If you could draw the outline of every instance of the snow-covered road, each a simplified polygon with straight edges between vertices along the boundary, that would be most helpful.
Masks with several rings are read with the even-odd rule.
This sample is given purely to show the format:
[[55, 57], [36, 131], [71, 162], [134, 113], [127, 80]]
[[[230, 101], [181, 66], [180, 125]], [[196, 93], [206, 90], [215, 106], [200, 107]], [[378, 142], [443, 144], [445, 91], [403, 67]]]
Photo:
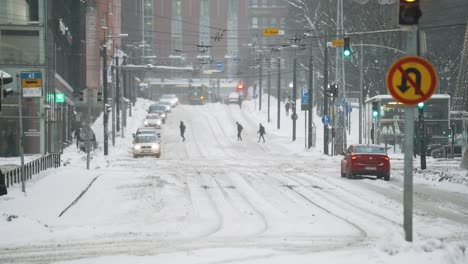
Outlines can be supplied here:
[[[324, 263], [461, 263], [468, 260], [468, 253], [461, 248], [468, 246], [468, 191], [463, 185], [454, 190], [421, 183], [415, 185], [414, 206], [414, 226], [415, 244], [405, 243], [402, 222], [402, 160], [394, 160], [391, 182], [363, 177], [355, 180], [342, 179], [339, 174], [339, 157], [324, 156], [318, 150], [304, 151], [301, 143], [291, 142], [290, 133], [275, 129], [275, 124], [267, 124], [266, 143], [256, 141], [259, 119], [247, 102], [243, 109], [233, 105], [209, 104], [202, 106], [181, 105], [174, 109], [162, 130], [163, 142], [161, 159], [147, 158], [133, 159], [131, 153], [131, 135], [142, 122], [147, 102], [140, 101], [128, 129], [126, 138], [118, 138], [116, 147], [110, 148], [111, 156], [105, 157], [98, 153], [93, 158], [91, 172], [84, 169], [82, 154], [68, 148], [63, 157], [70, 164], [52, 172], [43, 173], [29, 185], [29, 191], [26, 196], [13, 189], [10, 195], [0, 200], [0, 212], [4, 217], [15, 216], [12, 221], [0, 220], [0, 230], [6, 234], [0, 241], [0, 263], [48, 263], [60, 261], [67, 263], [285, 263], [310, 263], [315, 260]], [[178, 132], [178, 123], [183, 120], [187, 127], [186, 141], [182, 142]], [[244, 125], [243, 141], [237, 141], [235, 121]], [[64, 212], [64, 210], [87, 186], [91, 186], [74, 205]], [[284, 125], [288, 130], [291, 120], [284, 120]]]

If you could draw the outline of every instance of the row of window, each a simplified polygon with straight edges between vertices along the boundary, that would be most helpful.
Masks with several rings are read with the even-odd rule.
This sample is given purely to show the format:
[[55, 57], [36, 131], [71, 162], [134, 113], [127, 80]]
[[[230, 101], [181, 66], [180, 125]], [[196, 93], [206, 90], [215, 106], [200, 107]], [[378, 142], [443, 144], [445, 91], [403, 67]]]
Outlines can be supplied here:
[[251, 0], [250, 2], [250, 6], [253, 7], [285, 7], [286, 5], [286, 4], [284, 0]]
[[252, 28], [265, 27], [277, 27], [278, 25], [278, 19], [279, 21], [279, 27], [284, 29], [286, 21], [285, 17], [279, 17], [281, 18], [273, 17], [252, 17], [252, 21], [251, 26]]

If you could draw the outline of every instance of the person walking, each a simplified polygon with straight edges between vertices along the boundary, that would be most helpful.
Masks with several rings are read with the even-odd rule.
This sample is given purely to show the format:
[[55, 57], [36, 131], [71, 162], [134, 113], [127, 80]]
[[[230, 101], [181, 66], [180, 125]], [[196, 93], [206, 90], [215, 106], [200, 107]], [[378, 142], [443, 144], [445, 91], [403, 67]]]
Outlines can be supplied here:
[[237, 137], [238, 141], [242, 141], [241, 133], [243, 129], [242, 125], [238, 122], [236, 122], [237, 126]]
[[76, 147], [79, 148], [80, 134], [80, 129], [81, 128], [77, 127], [74, 132], [74, 136], [76, 140]]
[[242, 97], [239, 93], [238, 101], [239, 107], [242, 108]]
[[290, 116], [289, 115], [290, 104], [288, 100], [285, 105], [286, 115], [286, 116]]
[[13, 131], [10, 131], [10, 132], [7, 138], [7, 157], [10, 157], [15, 156], [16, 152], [16, 145], [15, 135]]
[[180, 121], [180, 127], [179, 125], [180, 130], [180, 134], [183, 140], [184, 141], [185, 141], [185, 137], [184, 135], [186, 128], [185, 123], [184, 125], [183, 121]]
[[265, 140], [264, 135], [266, 134], [264, 126], [260, 123], [259, 125], [259, 129], [257, 133], [258, 135], [259, 133], [259, 137], [258, 142], [260, 142], [260, 139], [263, 139], [264, 144], [265, 142]]

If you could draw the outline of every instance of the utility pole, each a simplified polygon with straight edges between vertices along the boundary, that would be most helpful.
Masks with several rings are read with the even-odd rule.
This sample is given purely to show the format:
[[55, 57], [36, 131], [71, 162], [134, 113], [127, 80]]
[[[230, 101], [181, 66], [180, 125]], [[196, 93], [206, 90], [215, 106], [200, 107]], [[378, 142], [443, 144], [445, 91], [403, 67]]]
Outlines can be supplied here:
[[18, 96], [18, 111], [19, 116], [18, 121], [19, 119], [19, 147], [21, 162], [21, 166], [20, 173], [21, 171], [22, 192], [25, 193], [26, 191], [25, 185], [26, 177], [24, 167], [24, 147], [23, 126], [23, 118], [22, 107], [23, 89], [20, 85], [19, 83], [20, 79], [20, 75], [18, 73], [16, 74], [17, 80], [17, 90], [19, 91]]
[[268, 124], [270, 121], [270, 106], [271, 88], [271, 78], [270, 80], [271, 74], [271, 54], [270, 56], [267, 60], [268, 64], [268, 102], [267, 100], [268, 106], [267, 116]]
[[259, 66], [259, 111], [261, 111], [262, 105], [262, 77], [263, 66], [262, 68], [263, 60], [263, 55], [261, 49], [260, 51]]
[[[323, 91], [324, 93], [323, 116], [327, 116], [328, 114], [328, 98], [327, 94], [328, 82], [328, 47], [326, 41], [327, 41], [325, 38], [324, 53], [324, 80]], [[324, 154], [328, 155], [329, 154], [329, 150], [328, 145], [329, 137], [328, 124], [324, 124]]]
[[312, 132], [313, 126], [312, 128], [313, 116], [313, 93], [312, 95], [313, 89], [313, 65], [312, 50], [311, 48], [311, 53], [309, 59], [309, 108], [308, 113], [309, 111], [308, 120], [308, 148], [312, 148]]
[[292, 140], [295, 141], [296, 139], [296, 122], [297, 118], [296, 107], [296, 102], [297, 98], [296, 91], [296, 68], [297, 60], [296, 51], [295, 49], [295, 54], [293, 62], [293, 92], [292, 112], [293, 128], [293, 132]]
[[112, 65], [111, 67], [112, 89], [112, 104], [111, 108], [112, 122], [111, 126], [112, 132], [112, 146], [115, 146], [115, 144], [116, 128], [115, 123], [115, 114], [116, 110], [115, 109], [116, 103], [115, 96], [116, 92], [115, 85], [115, 69], [116, 71], [115, 65]]
[[361, 40], [360, 55], [360, 81], [359, 100], [359, 144], [362, 144], [362, 132], [363, 128], [362, 119], [363, 115], [362, 106], [364, 102], [363, 97], [363, 68], [364, 56], [362, 42]]
[[[116, 112], [116, 131], [119, 132], [120, 130], [120, 99], [121, 95], [120, 90], [120, 81], [119, 74], [120, 70], [119, 63], [119, 55], [117, 51], [117, 55], [114, 54], [115, 58], [115, 96], [113, 96], [114, 100], [115, 100]], [[118, 51], [118, 47], [117, 50]]]
[[281, 110], [280, 112], [281, 106], [281, 58], [279, 55], [278, 60], [278, 74], [277, 93], [277, 128], [280, 129], [280, 123], [281, 117], [280, 119]]
[[87, 97], [87, 112], [86, 133], [86, 145], [87, 163], [86, 167], [89, 171], [90, 167], [90, 135], [91, 115], [91, 104], [94, 103], [95, 97], [94, 99], [93, 95], [90, 88], [86, 89]]
[[108, 155], [108, 116], [107, 109], [106, 105], [108, 104], [107, 83], [107, 51], [106, 42], [106, 38], [104, 35], [104, 44], [102, 50], [102, 54], [101, 54], [103, 58], [102, 63], [103, 61], [103, 73], [102, 71], [103, 79], [103, 110], [104, 120], [103, 124], [104, 130], [104, 155]]

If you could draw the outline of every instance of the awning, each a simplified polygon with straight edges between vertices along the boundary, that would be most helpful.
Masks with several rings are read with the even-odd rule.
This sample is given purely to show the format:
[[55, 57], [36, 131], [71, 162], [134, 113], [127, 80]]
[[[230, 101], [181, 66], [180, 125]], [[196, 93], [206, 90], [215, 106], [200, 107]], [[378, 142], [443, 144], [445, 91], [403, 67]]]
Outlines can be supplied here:
[[0, 71], [0, 84], [7, 84], [12, 82], [13, 80], [12, 76], [6, 72], [1, 70]]

